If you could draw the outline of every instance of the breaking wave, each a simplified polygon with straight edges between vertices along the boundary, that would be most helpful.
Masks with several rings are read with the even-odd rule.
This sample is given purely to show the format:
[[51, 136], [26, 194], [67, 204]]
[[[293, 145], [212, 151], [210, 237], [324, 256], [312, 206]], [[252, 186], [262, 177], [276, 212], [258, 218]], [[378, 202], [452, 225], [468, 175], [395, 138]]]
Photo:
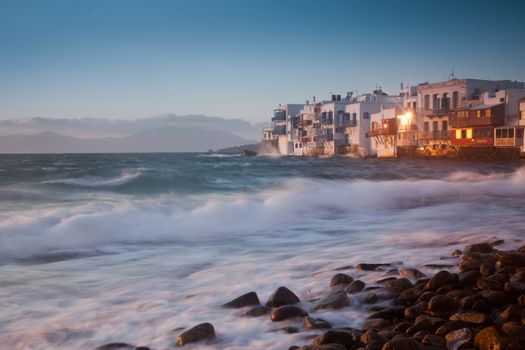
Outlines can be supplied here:
[[42, 183], [49, 184], [59, 184], [72, 186], [87, 187], [113, 187], [120, 186], [124, 184], [128, 183], [141, 176], [143, 174], [139, 171], [123, 171], [119, 176], [111, 178], [106, 178], [86, 176], [78, 178], [74, 178], [62, 179], [45, 181]]
[[[254, 193], [236, 193], [229, 195], [210, 194], [193, 200], [191, 206], [167, 195], [162, 198], [151, 198], [147, 200], [123, 200], [113, 203], [94, 202], [76, 206], [22, 211], [0, 218], [0, 255], [4, 260], [24, 258], [65, 250], [89, 249], [96, 250], [106, 245], [192, 241], [235, 238], [252, 235], [288, 237], [298, 230], [306, 231], [305, 235], [336, 231], [351, 234], [373, 233], [375, 227], [389, 227], [390, 231], [406, 234], [406, 230], [425, 231], [435, 221], [440, 223], [442, 232], [480, 231], [499, 221], [494, 219], [502, 210], [509, 218], [504, 230], [497, 228], [502, 233], [520, 230], [519, 226], [513, 226], [513, 220], [523, 221], [521, 205], [512, 208], [512, 201], [521, 199], [525, 194], [525, 168], [521, 168], [513, 173], [489, 175], [480, 178], [476, 175], [453, 175], [442, 180], [388, 180], [380, 181], [362, 180], [340, 181], [300, 178], [287, 181], [281, 185]], [[138, 177], [141, 173], [131, 173], [109, 180], [78, 179], [67, 181], [80, 186], [114, 186]], [[402, 217], [404, 221], [402, 225], [395, 225]]]

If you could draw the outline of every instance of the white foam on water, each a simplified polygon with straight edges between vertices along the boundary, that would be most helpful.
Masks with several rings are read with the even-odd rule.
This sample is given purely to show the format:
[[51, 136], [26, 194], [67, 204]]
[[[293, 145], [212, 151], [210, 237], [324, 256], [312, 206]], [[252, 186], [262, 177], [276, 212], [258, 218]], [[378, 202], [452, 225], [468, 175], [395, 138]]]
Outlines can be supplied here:
[[[193, 345], [189, 349], [253, 349], [284, 348], [308, 343], [305, 331], [290, 336], [278, 330], [286, 326], [301, 326], [299, 321], [272, 323], [267, 316], [256, 318], [241, 317], [243, 310], [221, 309], [220, 305], [248, 291], [256, 290], [263, 303], [279, 285], [286, 285], [299, 295], [305, 309], [340, 326], [360, 327], [365, 311], [355, 299], [352, 306], [338, 311], [314, 312], [310, 301], [327, 291], [330, 278], [338, 267], [365, 262], [403, 262], [405, 266], [417, 267], [430, 274], [432, 270], [421, 267], [429, 263], [455, 263], [454, 259], [439, 260], [441, 256], [450, 256], [451, 251], [468, 243], [503, 238], [509, 248], [523, 233], [523, 208], [520, 204], [525, 193], [525, 170], [521, 168], [512, 174], [496, 174], [480, 176], [474, 173], [454, 174], [444, 180], [336, 181], [308, 179], [294, 179], [262, 192], [192, 198], [192, 206], [185, 206], [165, 195], [160, 199], [130, 200], [18, 212], [0, 216], [0, 259], [8, 263], [0, 266], [2, 275], [0, 295], [3, 310], [0, 320], [5, 325], [0, 341], [5, 347], [40, 349], [60, 348], [89, 349], [104, 343], [120, 341], [162, 349], [172, 348], [179, 330], [203, 322], [213, 322], [218, 335], [216, 343]], [[77, 251], [84, 254], [95, 250], [116, 253], [61, 261], [45, 264], [22, 265], [11, 262], [54, 252], [58, 254]], [[354, 277], [370, 283], [383, 276], [381, 272], [365, 273], [353, 270], [345, 270]]]
[[61, 184], [73, 186], [86, 187], [114, 187], [122, 185], [128, 183], [142, 175], [142, 171], [123, 171], [119, 176], [112, 178], [90, 177], [73, 178], [61, 179], [55, 180], [43, 181], [43, 183], [52, 184]]

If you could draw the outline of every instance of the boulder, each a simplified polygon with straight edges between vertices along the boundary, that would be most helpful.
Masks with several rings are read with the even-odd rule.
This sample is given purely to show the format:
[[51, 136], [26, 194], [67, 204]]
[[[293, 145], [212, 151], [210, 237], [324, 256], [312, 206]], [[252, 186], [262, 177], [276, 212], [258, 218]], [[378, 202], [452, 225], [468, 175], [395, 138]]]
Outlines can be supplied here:
[[346, 274], [342, 273], [338, 273], [331, 278], [330, 285], [332, 287], [338, 285], [347, 285], [353, 282], [353, 278], [350, 276]]
[[481, 291], [480, 296], [486, 300], [491, 304], [495, 306], [502, 306], [511, 303], [511, 299], [509, 294], [505, 292], [499, 291], [488, 290], [485, 290]]
[[345, 288], [345, 292], [351, 294], [359, 292], [363, 290], [365, 286], [365, 283], [360, 280], [354, 280], [352, 283]]
[[314, 308], [315, 310], [322, 309], [339, 309], [350, 305], [350, 301], [348, 297], [344, 291], [336, 291], [338, 292], [333, 292], [321, 298], [316, 304]]
[[271, 309], [267, 307], [263, 306], [256, 306], [258, 307], [254, 307], [244, 313], [243, 316], [248, 317], [258, 317], [267, 314]]
[[398, 271], [401, 276], [405, 277], [410, 279], [417, 280], [426, 276], [424, 273], [417, 269], [413, 268], [400, 268]]
[[271, 307], [279, 307], [285, 305], [291, 305], [296, 304], [300, 302], [299, 298], [290, 290], [282, 285], [272, 294], [266, 303], [266, 306]]
[[385, 287], [395, 292], [400, 293], [405, 290], [413, 287], [412, 283], [406, 278], [401, 278], [397, 279], [391, 280], [385, 283]]
[[430, 335], [425, 335], [422, 340], [422, 344], [425, 345], [432, 347], [439, 348], [445, 348], [446, 343], [444, 338], [440, 337], [441, 336], [434, 335], [428, 334]]
[[256, 293], [257, 292], [251, 292], [247, 293], [238, 297], [223, 305], [223, 307], [230, 308], [241, 308], [246, 306], [255, 305], [259, 305], [260, 303], [259, 299]]
[[361, 263], [356, 265], [356, 269], [358, 270], [367, 271], [375, 271], [380, 269], [380, 268], [392, 266], [394, 264], [386, 263]]
[[475, 244], [467, 245], [464, 250], [464, 254], [477, 253], [489, 253], [493, 251], [493, 246], [489, 243], [477, 243], [479, 244]]
[[329, 322], [320, 318], [314, 318], [306, 316], [303, 320], [303, 324], [305, 328], [310, 329], [328, 329], [332, 328], [332, 324]]
[[203, 323], [193, 327], [179, 335], [176, 340], [176, 344], [180, 346], [190, 343], [192, 343], [208, 339], [212, 339], [215, 338], [215, 331], [213, 325], [210, 323]]
[[503, 343], [502, 339], [500, 335], [494, 327], [487, 327], [482, 330], [475, 336], [474, 341], [474, 345], [476, 349], [483, 350], [488, 350], [503, 349]]
[[272, 314], [271, 315], [271, 320], [274, 322], [278, 322], [293, 318], [300, 317], [302, 318], [308, 316], [308, 313], [304, 310], [296, 306], [290, 305], [283, 305], [273, 310]]
[[392, 325], [392, 323], [390, 320], [381, 318], [377, 318], [373, 319], [368, 319], [363, 325], [363, 330], [370, 330], [368, 329], [377, 330], [381, 330]]
[[436, 291], [441, 287], [447, 284], [454, 283], [456, 282], [456, 276], [445, 270], [442, 270], [432, 277], [430, 281], [426, 284], [426, 289], [432, 291]]
[[489, 317], [485, 314], [478, 312], [473, 312], [464, 311], [453, 314], [450, 318], [450, 320], [455, 321], [460, 321], [471, 324], [480, 325], [484, 324], [485, 323], [489, 320]]
[[468, 328], [463, 328], [456, 330], [449, 333], [445, 336], [446, 342], [446, 346], [448, 350], [458, 350], [462, 346], [471, 342], [472, 338], [472, 331]]
[[405, 308], [400, 306], [392, 306], [376, 312], [369, 315], [367, 319], [386, 319], [391, 320], [398, 319], [402, 319], [404, 315]]
[[418, 342], [411, 338], [402, 335], [398, 335], [393, 338], [383, 345], [382, 350], [419, 350], [420, 348]]
[[334, 344], [339, 344], [343, 346], [347, 349], [351, 349], [354, 345], [356, 341], [355, 340], [354, 336], [351, 332], [334, 330], [329, 330], [314, 338], [311, 342], [311, 347], [315, 349], [319, 349], [321, 345]]
[[404, 311], [404, 317], [409, 320], [414, 320], [419, 316], [426, 313], [428, 308], [428, 302], [422, 301], [411, 306], [406, 308]]
[[430, 315], [439, 317], [443, 317], [447, 318], [451, 315], [455, 313], [459, 307], [458, 302], [453, 298], [443, 295], [436, 295], [429, 300], [428, 307], [428, 311]]

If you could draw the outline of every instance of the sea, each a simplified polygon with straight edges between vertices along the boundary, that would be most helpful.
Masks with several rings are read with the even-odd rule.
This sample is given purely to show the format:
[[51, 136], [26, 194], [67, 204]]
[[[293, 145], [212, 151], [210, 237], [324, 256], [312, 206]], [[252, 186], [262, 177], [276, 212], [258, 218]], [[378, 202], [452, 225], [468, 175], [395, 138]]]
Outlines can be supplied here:
[[[110, 342], [123, 342], [158, 349], [172, 349], [181, 331], [202, 322], [213, 323], [217, 336], [214, 341], [188, 345], [188, 349], [286, 349], [292, 345], [306, 345], [314, 332], [305, 330], [297, 320], [273, 323], [268, 315], [254, 318], [242, 316], [246, 309], [224, 309], [221, 305], [242, 294], [255, 290], [263, 304], [277, 287], [286, 286], [297, 294], [303, 308], [339, 327], [361, 327], [368, 308], [360, 303], [361, 294], [350, 295], [351, 306], [336, 311], [311, 311], [314, 300], [328, 291], [330, 278], [341, 271], [372, 285], [384, 272], [364, 272], [351, 268], [360, 263], [401, 263], [406, 267], [415, 267], [429, 275], [438, 271], [424, 264], [456, 264], [451, 252], [470, 243], [503, 240], [502, 248], [517, 248], [525, 237], [525, 162], [486, 162], [447, 160], [386, 160], [382, 159], [245, 157], [215, 154], [160, 154], [0, 155], [0, 349], [90, 349]], [[296, 326], [300, 332], [288, 335], [282, 328]]]

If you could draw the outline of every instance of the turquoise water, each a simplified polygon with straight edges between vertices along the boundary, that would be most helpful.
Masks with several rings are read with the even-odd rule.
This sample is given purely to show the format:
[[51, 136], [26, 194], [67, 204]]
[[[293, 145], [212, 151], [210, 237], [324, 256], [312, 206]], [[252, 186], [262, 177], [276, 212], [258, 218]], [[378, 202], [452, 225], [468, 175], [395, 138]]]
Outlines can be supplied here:
[[[220, 309], [221, 304], [247, 291], [255, 290], [264, 301], [278, 285], [286, 285], [297, 293], [308, 310], [309, 301], [325, 292], [335, 267], [362, 262], [403, 261], [406, 266], [418, 266], [436, 261], [468, 242], [504, 238], [510, 247], [525, 234], [525, 163], [491, 163], [443, 161], [407, 161], [345, 158], [315, 159], [229, 156], [197, 154], [113, 154], [108, 155], [34, 155], [0, 156], [0, 326], [0, 344], [9, 348], [48, 349], [87, 349], [111, 341], [122, 341], [164, 349], [173, 346], [177, 333], [172, 330], [206, 321], [214, 323], [218, 334], [217, 343], [194, 348], [249, 349], [285, 348], [293, 344], [304, 344], [305, 333], [289, 335], [275, 330], [288, 324], [273, 324], [266, 318], [249, 319], [240, 317], [241, 311]], [[359, 327], [364, 311], [356, 302], [350, 308], [321, 314], [337, 325]], [[372, 282], [377, 276], [370, 274], [361, 278]]]

